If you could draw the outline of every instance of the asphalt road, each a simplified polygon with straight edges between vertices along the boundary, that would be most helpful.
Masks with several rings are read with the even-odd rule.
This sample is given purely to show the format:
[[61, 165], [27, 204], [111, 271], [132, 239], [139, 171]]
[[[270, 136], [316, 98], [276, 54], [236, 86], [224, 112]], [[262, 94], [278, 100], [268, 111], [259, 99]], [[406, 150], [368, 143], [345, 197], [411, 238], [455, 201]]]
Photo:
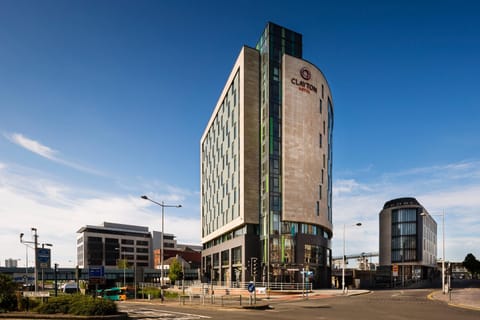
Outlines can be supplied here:
[[119, 305], [121, 311], [127, 311], [132, 319], [182, 319], [186, 320], [193, 319], [223, 319], [236, 320], [246, 319], [250, 320], [259, 319], [285, 320], [289, 319], [302, 320], [322, 320], [326, 319], [337, 320], [367, 320], [377, 319], [386, 320], [390, 319], [395, 320], [454, 320], [458, 319], [467, 320], [480, 319], [480, 311], [461, 309], [452, 307], [443, 302], [428, 300], [427, 295], [432, 291], [429, 289], [421, 289], [417, 290], [393, 290], [375, 291], [368, 294], [348, 297], [340, 296], [328, 298], [322, 298], [318, 297], [306, 300], [271, 301], [272, 310], [249, 310], [233, 308], [223, 308], [216, 306], [192, 306], [188, 305], [182, 306], [174, 304], [162, 305], [156, 302], [127, 302]]

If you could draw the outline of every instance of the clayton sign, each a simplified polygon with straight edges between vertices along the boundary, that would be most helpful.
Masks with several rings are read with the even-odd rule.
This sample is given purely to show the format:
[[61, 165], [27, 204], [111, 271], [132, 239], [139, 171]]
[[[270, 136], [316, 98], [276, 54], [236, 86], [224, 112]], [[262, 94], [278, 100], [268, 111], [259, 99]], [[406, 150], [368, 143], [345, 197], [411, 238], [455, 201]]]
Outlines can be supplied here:
[[291, 78], [291, 83], [296, 86], [297, 86], [299, 90], [308, 93], [313, 92], [317, 93], [317, 88], [313, 85], [307, 81], [311, 79], [311, 73], [307, 68], [303, 67], [300, 71], [300, 76], [305, 80], [303, 80], [296, 78]]

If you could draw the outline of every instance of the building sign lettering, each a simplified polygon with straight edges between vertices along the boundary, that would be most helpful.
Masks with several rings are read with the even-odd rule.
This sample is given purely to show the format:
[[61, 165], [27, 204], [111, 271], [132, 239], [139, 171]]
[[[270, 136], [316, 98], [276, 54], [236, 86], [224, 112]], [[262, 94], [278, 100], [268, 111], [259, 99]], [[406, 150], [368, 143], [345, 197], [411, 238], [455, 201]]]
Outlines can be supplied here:
[[309, 70], [304, 67], [300, 70], [300, 75], [304, 80], [296, 79], [298, 78], [292, 78], [291, 81], [292, 84], [298, 87], [299, 90], [308, 93], [313, 92], [317, 93], [317, 88], [313, 85], [305, 80], [310, 80], [311, 78], [311, 74]]

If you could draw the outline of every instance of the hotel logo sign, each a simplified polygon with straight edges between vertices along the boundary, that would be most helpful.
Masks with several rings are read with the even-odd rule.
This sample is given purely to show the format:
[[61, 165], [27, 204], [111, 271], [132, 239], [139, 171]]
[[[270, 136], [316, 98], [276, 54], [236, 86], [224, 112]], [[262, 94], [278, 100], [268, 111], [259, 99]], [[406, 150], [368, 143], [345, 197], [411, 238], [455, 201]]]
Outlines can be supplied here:
[[303, 67], [300, 71], [300, 74], [303, 79], [308, 81], [309, 80], [311, 79], [311, 73], [307, 68]]
[[303, 80], [295, 78], [292, 78], [291, 81], [292, 84], [298, 87], [299, 90], [308, 93], [313, 92], [317, 93], [317, 88], [313, 85], [307, 81], [311, 79], [311, 72], [305, 67], [303, 67], [299, 72], [301, 77]]

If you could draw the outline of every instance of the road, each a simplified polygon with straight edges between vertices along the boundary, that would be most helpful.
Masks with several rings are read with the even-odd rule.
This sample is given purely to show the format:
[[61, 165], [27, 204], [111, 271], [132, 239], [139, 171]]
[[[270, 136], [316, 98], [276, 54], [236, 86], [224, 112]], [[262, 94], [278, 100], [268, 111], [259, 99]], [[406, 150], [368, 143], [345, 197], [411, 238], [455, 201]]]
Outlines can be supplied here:
[[121, 311], [127, 311], [132, 319], [182, 319], [186, 320], [195, 319], [220, 319], [239, 320], [243, 319], [302, 320], [369, 320], [374, 319], [391, 320], [447, 320], [458, 319], [467, 320], [480, 319], [480, 312], [452, 307], [443, 302], [428, 300], [427, 295], [432, 291], [428, 289], [419, 289], [417, 290], [391, 290], [377, 291], [363, 295], [347, 297], [312, 297], [308, 300], [299, 300], [275, 301], [271, 302], [272, 309], [266, 310], [249, 310], [233, 308], [225, 308], [208, 306], [188, 305], [182, 306], [175, 304], [162, 305], [156, 302], [127, 302], [119, 305]]

